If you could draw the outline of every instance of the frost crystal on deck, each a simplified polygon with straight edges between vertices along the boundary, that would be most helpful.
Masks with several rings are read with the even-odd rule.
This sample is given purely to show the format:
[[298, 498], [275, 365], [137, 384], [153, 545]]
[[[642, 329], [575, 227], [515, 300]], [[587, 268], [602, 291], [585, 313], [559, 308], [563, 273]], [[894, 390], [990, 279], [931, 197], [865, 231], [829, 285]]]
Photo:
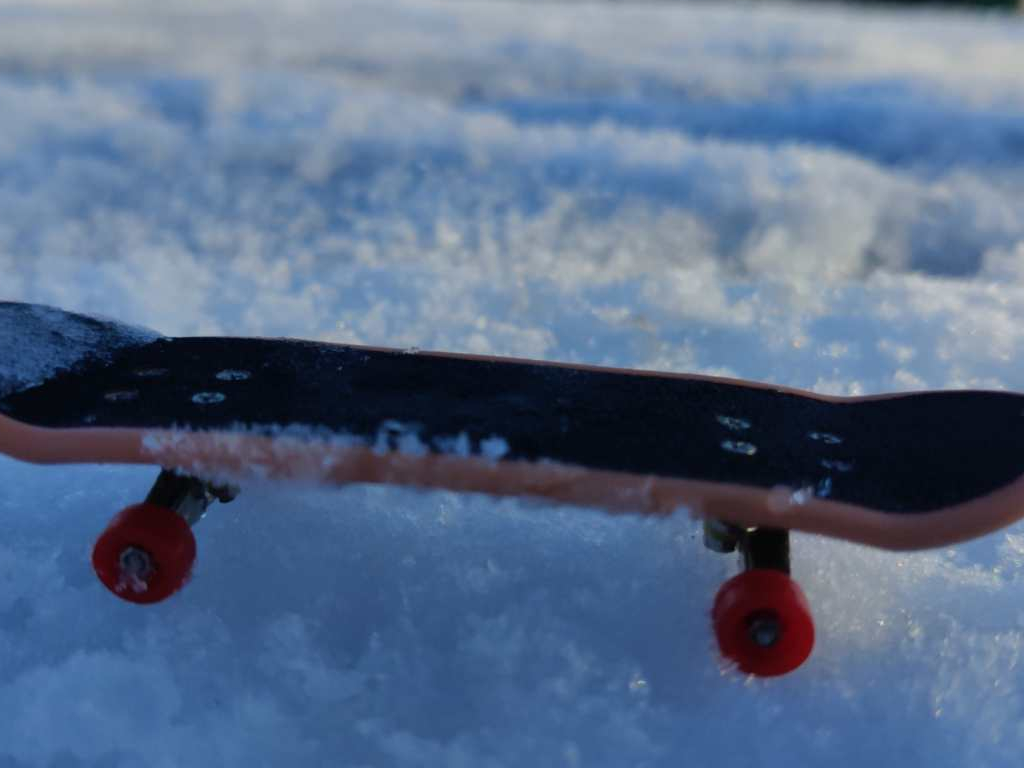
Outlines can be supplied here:
[[102, 358], [123, 347], [148, 343], [160, 337], [158, 333], [112, 321], [70, 313], [46, 306], [8, 302], [0, 302], [0, 397], [37, 385], [60, 370], [72, 368], [87, 358]]

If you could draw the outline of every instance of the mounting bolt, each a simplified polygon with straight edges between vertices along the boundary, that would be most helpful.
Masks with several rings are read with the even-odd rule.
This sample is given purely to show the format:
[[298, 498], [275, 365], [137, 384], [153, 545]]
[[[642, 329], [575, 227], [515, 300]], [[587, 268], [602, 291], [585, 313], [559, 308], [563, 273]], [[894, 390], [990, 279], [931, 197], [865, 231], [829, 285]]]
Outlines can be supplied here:
[[739, 529], [727, 523], [717, 520], [709, 519], [704, 521], [704, 544], [709, 550], [719, 553], [730, 553], [736, 550], [739, 538]]

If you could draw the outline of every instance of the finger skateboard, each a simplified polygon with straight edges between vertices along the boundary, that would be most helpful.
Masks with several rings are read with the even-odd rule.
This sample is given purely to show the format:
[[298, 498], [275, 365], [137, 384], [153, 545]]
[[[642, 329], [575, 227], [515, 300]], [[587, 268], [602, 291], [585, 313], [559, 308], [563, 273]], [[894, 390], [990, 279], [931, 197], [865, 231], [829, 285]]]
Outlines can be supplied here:
[[1024, 517], [1024, 395], [998, 391], [942, 391], [845, 398], [726, 378], [514, 359], [260, 338], [171, 338], [111, 321], [37, 305], [0, 302], [0, 453], [36, 463], [128, 463], [162, 468], [148, 499], [121, 512], [98, 538], [92, 562], [103, 584], [125, 600], [147, 604], [166, 598], [187, 582], [197, 553], [192, 528], [212, 501], [229, 502], [247, 477], [292, 478], [331, 484], [379, 483], [536, 498], [627, 513], [665, 516], [684, 509], [704, 521], [704, 541], [712, 551], [740, 553], [743, 572], [723, 585], [712, 606], [713, 625], [721, 652], [748, 673], [773, 676], [793, 670], [811, 654], [815, 631], [806, 599], [790, 574], [789, 530], [804, 531], [888, 549], [923, 549], [961, 542], [996, 530]]

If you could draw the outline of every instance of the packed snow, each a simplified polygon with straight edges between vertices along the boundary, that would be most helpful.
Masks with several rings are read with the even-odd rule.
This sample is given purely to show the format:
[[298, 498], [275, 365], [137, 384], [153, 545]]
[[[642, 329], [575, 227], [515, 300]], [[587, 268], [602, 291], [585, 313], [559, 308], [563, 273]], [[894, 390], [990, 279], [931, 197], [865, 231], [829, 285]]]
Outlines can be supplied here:
[[[270, 335], [729, 375], [839, 394], [959, 387], [1024, 388], [1024, 16], [828, 5], [442, 2], [420, 0], [207, 2], [49, 1], [33, 5], [0, 1], [0, 297], [108, 316], [167, 334]], [[697, 526], [684, 515], [657, 521], [506, 499], [361, 485], [339, 489], [257, 482], [198, 524], [200, 558], [191, 585], [166, 603], [148, 609], [119, 602], [99, 585], [88, 562], [92, 541], [116, 510], [145, 496], [155, 471], [114, 466], [35, 467], [0, 458], [0, 767], [53, 766], [900, 766], [1017, 766], [1024, 751], [1024, 526], [942, 551], [895, 555], [805, 535], [793, 537], [794, 569], [816, 612], [817, 650], [803, 668], [781, 679], [749, 680], [718, 659], [707, 613], [716, 590], [738, 564], [704, 549]], [[0, 376], [21, 383], [46, 372], [27, 364], [0, 359]]]

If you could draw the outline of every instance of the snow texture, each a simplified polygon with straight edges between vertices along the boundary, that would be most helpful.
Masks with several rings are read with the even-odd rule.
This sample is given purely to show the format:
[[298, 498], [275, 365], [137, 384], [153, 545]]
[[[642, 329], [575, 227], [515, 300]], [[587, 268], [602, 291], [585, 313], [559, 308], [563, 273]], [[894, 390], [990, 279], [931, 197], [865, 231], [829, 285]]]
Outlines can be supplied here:
[[[437, 2], [425, 0], [22, 3], [0, 0], [0, 297], [110, 316], [167, 333], [284, 336], [731, 375], [840, 394], [951, 387], [1024, 388], [1024, 19], [1013, 16], [814, 4]], [[92, 539], [120, 507], [143, 498], [156, 473], [142, 467], [31, 467], [0, 459], [0, 767], [87, 766], [772, 766], [1015, 767], [1024, 753], [1024, 528], [1018, 526], [948, 550], [896, 555], [808, 536], [794, 537], [794, 571], [816, 611], [818, 647], [807, 665], [781, 680], [748, 680], [717, 660], [707, 615], [715, 591], [737, 564], [704, 549], [696, 526], [682, 515], [658, 521], [479, 496], [362, 486], [334, 489], [255, 482], [198, 524], [200, 556], [192, 585], [165, 604], [146, 609], [119, 603], [96, 582], [88, 562]], [[38, 360], [17, 378], [20, 387], [64, 361]], [[0, 347], [10, 348], [10, 319], [0, 317]], [[69, 361], [85, 337], [68, 332]]]

